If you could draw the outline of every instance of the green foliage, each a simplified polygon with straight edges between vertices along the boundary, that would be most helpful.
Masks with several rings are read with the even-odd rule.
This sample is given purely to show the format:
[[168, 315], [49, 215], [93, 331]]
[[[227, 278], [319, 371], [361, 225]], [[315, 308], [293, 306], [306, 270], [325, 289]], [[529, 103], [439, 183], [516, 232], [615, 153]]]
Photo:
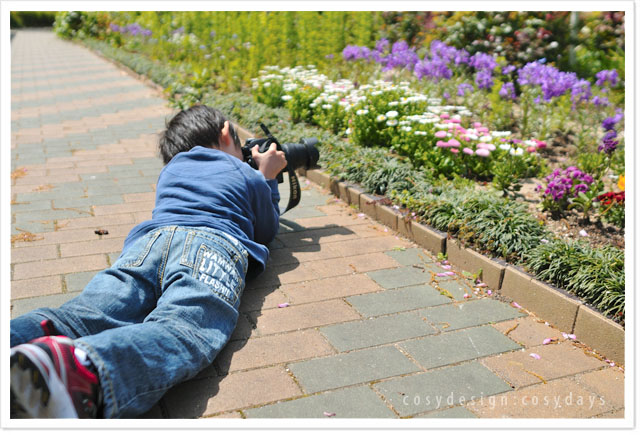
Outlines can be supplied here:
[[70, 12], [58, 12], [55, 17], [54, 30], [60, 36], [66, 38], [78, 38], [82, 39], [89, 38], [96, 38], [101, 39], [105, 36], [110, 18], [109, 13], [105, 12], [83, 12], [74, 11]]
[[54, 24], [56, 16], [56, 12], [36, 11], [10, 11], [10, 28], [14, 29], [30, 27], [50, 27]]
[[526, 265], [538, 278], [565, 289], [579, 296], [605, 314], [609, 315], [617, 320], [624, 319], [625, 307], [625, 290], [624, 251], [612, 247], [602, 248], [592, 248], [587, 243], [580, 241], [567, 241], [555, 239], [548, 243], [539, 245], [525, 255]]

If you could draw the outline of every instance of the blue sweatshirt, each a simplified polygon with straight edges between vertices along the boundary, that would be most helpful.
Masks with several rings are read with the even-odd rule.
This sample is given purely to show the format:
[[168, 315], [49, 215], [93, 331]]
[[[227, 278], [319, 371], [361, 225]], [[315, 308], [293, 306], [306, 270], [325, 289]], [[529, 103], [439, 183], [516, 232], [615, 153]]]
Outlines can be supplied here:
[[139, 238], [151, 230], [161, 227], [174, 225], [194, 227], [203, 226], [223, 231], [237, 238], [245, 247], [254, 261], [250, 261], [250, 275], [256, 275], [264, 270], [269, 252], [265, 245], [274, 239], [279, 227], [279, 196], [277, 180], [266, 180], [262, 174], [237, 158], [219, 150], [197, 146], [187, 152], [179, 153], [164, 167], [159, 176], [156, 191], [156, 201], [151, 220], [142, 223], [133, 228], [124, 243], [123, 252]]

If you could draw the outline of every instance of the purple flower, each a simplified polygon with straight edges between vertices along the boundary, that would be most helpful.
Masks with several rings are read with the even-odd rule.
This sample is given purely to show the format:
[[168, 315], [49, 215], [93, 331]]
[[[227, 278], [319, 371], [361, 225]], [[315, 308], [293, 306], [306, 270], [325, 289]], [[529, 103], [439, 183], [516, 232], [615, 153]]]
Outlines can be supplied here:
[[474, 88], [473, 85], [467, 83], [463, 83], [458, 86], [457, 95], [460, 96], [465, 96], [466, 92], [468, 91], [473, 92]]
[[389, 44], [389, 43], [388, 39], [384, 38], [382, 38], [376, 42], [375, 50], [381, 53], [382, 53], [388, 48]]
[[615, 125], [622, 120], [624, 116], [621, 110], [617, 110], [615, 116], [606, 118], [602, 123], [602, 126], [605, 131], [609, 130], [613, 130]]
[[384, 64], [383, 71], [387, 71], [397, 67], [404, 68], [413, 69], [420, 59], [413, 49], [409, 48], [407, 43], [404, 41], [399, 41], [393, 44], [390, 54], [377, 62]]
[[507, 65], [502, 69], [502, 73], [503, 75], [507, 75], [516, 70], [517, 69], [516, 66], [512, 65]]
[[468, 64], [470, 56], [468, 52], [464, 49], [463, 49], [456, 51], [456, 53], [453, 60], [456, 65], [464, 64]]
[[518, 70], [518, 83], [521, 85], [527, 85], [540, 86], [542, 91], [544, 100], [548, 102], [554, 97], [562, 95], [572, 88], [578, 81], [576, 73], [568, 73], [562, 72], [552, 66], [540, 64], [539, 62], [530, 62]]
[[[449, 46], [438, 40], [436, 40], [431, 43], [430, 47], [430, 51], [433, 58], [440, 58], [446, 63], [453, 61], [458, 57], [458, 62], [455, 64], [465, 63], [468, 58], [468, 53], [464, 50], [459, 51], [454, 47]], [[466, 53], [466, 59], [464, 58]]]
[[614, 69], [610, 70], [603, 70], [595, 74], [597, 79], [596, 84], [598, 86], [604, 86], [608, 82], [610, 82], [611, 86], [615, 86], [618, 82], [618, 75], [617, 70]]
[[363, 46], [347, 45], [343, 50], [343, 58], [346, 60], [354, 60], [365, 59], [370, 60], [372, 56], [371, 55], [371, 50], [368, 48]]
[[333, 59], [334, 57], [334, 55], [332, 54], [328, 54], [324, 57], [327, 59]]
[[587, 80], [581, 79], [574, 83], [571, 88], [571, 98], [574, 104], [578, 102], [584, 101], [588, 101], [591, 96], [591, 89], [590, 84]]
[[424, 77], [432, 78], [434, 81], [438, 81], [443, 78], [448, 79], [452, 77], [452, 71], [447, 65], [445, 61], [440, 58], [435, 58], [431, 60], [425, 58], [424, 60], [415, 64], [414, 69], [414, 73], [418, 79], [422, 79]]
[[497, 66], [497, 62], [496, 62], [494, 57], [488, 54], [479, 52], [473, 55], [469, 60], [468, 64], [477, 70], [487, 70], [491, 71]]
[[475, 78], [475, 82], [479, 89], [490, 89], [493, 85], [494, 82], [492, 77], [491, 70], [487, 69], [482, 69], [477, 72]]
[[450, 98], [450, 94], [449, 93], [445, 91], [443, 94], [443, 98], [446, 100], [448, 100]]
[[500, 89], [499, 94], [502, 98], [507, 99], [515, 100], [516, 98], [515, 90], [514, 85], [512, 82], [508, 82], [503, 84], [502, 88]]
[[592, 100], [590, 101], [597, 107], [602, 106], [607, 107], [611, 105], [607, 97], [594, 96]]
[[210, 37], [212, 38], [216, 36], [216, 34], [215, 30], [212, 30], [210, 33]]
[[114, 23], [111, 23], [110, 26], [111, 31], [118, 32], [120, 32], [120, 26]]

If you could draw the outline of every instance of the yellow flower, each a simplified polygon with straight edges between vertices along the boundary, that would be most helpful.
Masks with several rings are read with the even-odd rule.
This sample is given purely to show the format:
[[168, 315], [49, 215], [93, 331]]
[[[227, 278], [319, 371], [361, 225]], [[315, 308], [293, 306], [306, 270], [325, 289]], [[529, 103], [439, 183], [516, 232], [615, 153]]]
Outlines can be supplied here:
[[625, 179], [624, 175], [620, 175], [618, 181], [617, 185], [620, 190], [623, 191], [625, 190]]

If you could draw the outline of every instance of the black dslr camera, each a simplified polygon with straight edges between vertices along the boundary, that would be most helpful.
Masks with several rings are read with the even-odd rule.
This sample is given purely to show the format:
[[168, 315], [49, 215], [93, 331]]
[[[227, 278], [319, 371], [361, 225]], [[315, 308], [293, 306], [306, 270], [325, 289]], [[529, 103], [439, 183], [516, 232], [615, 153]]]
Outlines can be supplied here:
[[[253, 169], [259, 169], [252, 157], [252, 150], [255, 146], [259, 146], [258, 151], [262, 153], [267, 151], [270, 147], [272, 143], [276, 143], [277, 149], [284, 152], [287, 162], [287, 166], [277, 177], [278, 183], [283, 183], [283, 173], [287, 170], [289, 174], [290, 190], [290, 198], [287, 207], [283, 213], [299, 204], [301, 192], [298, 179], [295, 173], [295, 169], [302, 168], [308, 169], [316, 165], [319, 158], [319, 152], [315, 145], [319, 142], [316, 138], [307, 138], [301, 139], [300, 143], [286, 143], [281, 145], [264, 124], [259, 124], [267, 137], [265, 138], [250, 138], [246, 140], [245, 145], [242, 149], [243, 158]], [[236, 136], [234, 140], [238, 141]]]

